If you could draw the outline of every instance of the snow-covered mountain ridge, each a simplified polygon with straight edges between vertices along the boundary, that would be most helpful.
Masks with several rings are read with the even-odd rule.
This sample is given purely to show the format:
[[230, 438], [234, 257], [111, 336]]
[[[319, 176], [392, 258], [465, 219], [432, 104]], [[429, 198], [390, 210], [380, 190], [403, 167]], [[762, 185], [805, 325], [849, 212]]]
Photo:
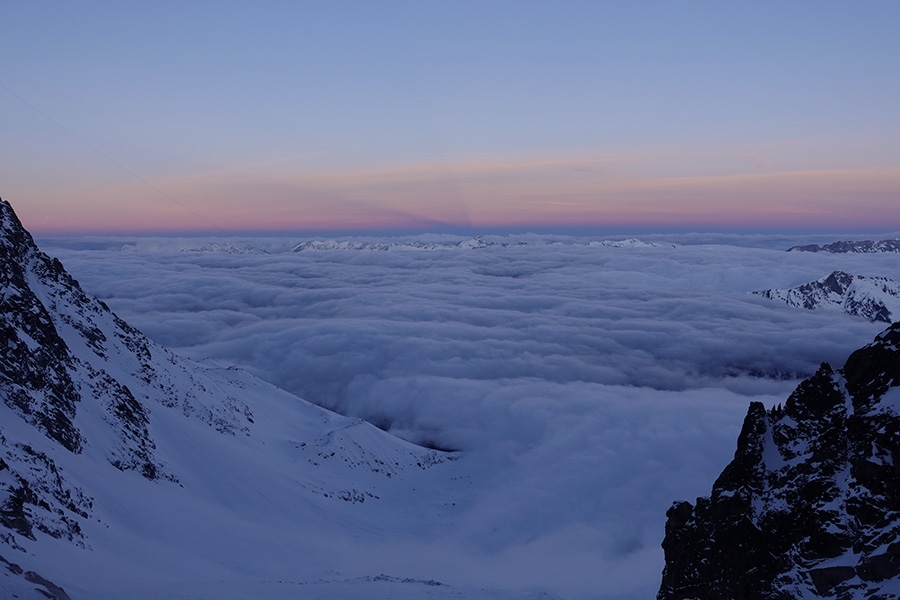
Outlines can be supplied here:
[[[269, 254], [268, 251], [258, 247], [240, 243], [232, 242], [228, 243], [216, 242], [211, 242], [198, 247], [186, 247], [181, 249], [181, 252], [218, 253], [241, 255], [250, 255]], [[127, 247], [123, 247], [123, 251], [129, 251]]]
[[340, 532], [401, 531], [422, 526], [422, 514], [439, 521], [453, 504], [454, 494], [442, 488], [445, 474], [430, 482], [422, 478], [438, 466], [451, 465], [457, 456], [422, 448], [393, 437], [360, 420], [340, 416], [306, 402], [234, 368], [205, 367], [172, 354], [114, 315], [105, 304], [88, 296], [58, 262], [39, 251], [8, 203], [0, 201], [0, 540], [3, 565], [0, 592], [47, 597], [57, 583], [74, 598], [120, 597], [133, 594], [143, 581], [177, 580], [187, 577], [218, 580], [235, 573], [227, 565], [239, 559], [248, 563], [239, 573], [254, 573], [285, 551], [302, 560], [297, 572], [333, 567], [327, 540]]
[[[333, 239], [304, 241], [293, 247], [292, 252], [317, 251], [375, 251], [379, 252], [396, 251], [473, 250], [494, 247], [501, 248], [535, 246], [543, 246], [548, 244], [542, 241], [519, 241], [513, 244], [505, 242], [495, 242], [477, 236], [469, 239], [444, 241], [423, 241], [417, 240], [395, 241], [366, 241]], [[622, 240], [613, 240], [591, 241], [586, 244], [591, 247], [640, 248], [675, 248], [674, 244], [650, 243], [633, 238]], [[563, 242], [553, 242], [558, 245]]]
[[821, 246], [817, 244], [794, 246], [786, 250], [789, 252], [819, 252], [842, 253], [878, 253], [891, 252], [895, 253], [900, 252], [900, 239], [889, 239], [877, 241], [870, 240], [854, 241], [839, 241]]
[[715, 482], [710, 496], [697, 498], [696, 503], [677, 502], [668, 510], [664, 550], [667, 558], [658, 600], [684, 600], [690, 598], [758, 598], [784, 600], [800, 598], [852, 598], [878, 600], [897, 597], [900, 586], [900, 323], [894, 323], [869, 345], [851, 354], [842, 369], [836, 371], [824, 363], [815, 375], [801, 383], [783, 405], [766, 410], [760, 402], [750, 404], [734, 457]]
[[827, 276], [791, 289], [771, 289], [753, 292], [766, 298], [781, 301], [791, 306], [809, 309], [839, 310], [851, 315], [861, 316], [873, 321], [890, 323], [900, 318], [900, 282], [883, 277], [870, 277], [855, 275], [841, 271], [835, 271]]

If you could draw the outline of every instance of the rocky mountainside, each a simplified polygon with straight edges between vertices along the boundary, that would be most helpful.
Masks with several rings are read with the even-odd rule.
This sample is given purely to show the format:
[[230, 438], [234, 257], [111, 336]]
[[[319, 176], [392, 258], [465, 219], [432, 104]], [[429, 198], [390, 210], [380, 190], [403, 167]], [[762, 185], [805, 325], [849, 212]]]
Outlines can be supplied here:
[[883, 277], [867, 277], [839, 271], [835, 271], [827, 276], [794, 288], [786, 289], [771, 289], [753, 292], [764, 297], [783, 302], [791, 306], [809, 309], [823, 309], [840, 310], [851, 315], [861, 316], [873, 321], [889, 323], [900, 318], [900, 282]]
[[773, 599], [819, 598], [883, 600], [900, 596], [900, 323], [894, 323], [869, 345], [851, 354], [840, 371], [823, 364], [816, 374], [799, 385], [786, 402], [767, 411], [761, 403], [751, 404], [738, 440], [734, 459], [715, 481], [710, 497], [697, 498], [696, 503], [675, 502], [669, 510], [663, 546], [666, 560], [658, 600]]
[[788, 252], [820, 252], [843, 253], [869, 253], [900, 252], [900, 239], [890, 239], [878, 241], [867, 240], [859, 241], [839, 241], [822, 246], [815, 244], [789, 247]]
[[[175, 356], [117, 317], [104, 303], [88, 296], [58, 261], [40, 251], [7, 202], [0, 200], [0, 597], [65, 597], [75, 585], [84, 597], [98, 597], [97, 585], [112, 586], [111, 597], [126, 597], [140, 576], [149, 581], [173, 577], [181, 568], [188, 577], [212, 565], [291, 551], [311, 564], [319, 553], [315, 536], [326, 538], [367, 518], [379, 524], [393, 508], [368, 508], [383, 496], [436, 465], [453, 462], [454, 456], [409, 444], [359, 420], [345, 418], [312, 405], [235, 369], [201, 365]], [[109, 563], [119, 561], [122, 581], [112, 582]], [[226, 532], [243, 527], [252, 532], [230, 537]]]
[[[148, 479], [178, 480], [158, 454], [156, 444], [148, 429], [151, 407], [159, 406], [181, 412], [185, 417], [200, 420], [221, 433], [231, 435], [246, 433], [253, 421], [250, 408], [226, 390], [202, 378], [169, 353], [113, 314], [104, 303], [88, 296], [58, 261], [39, 251], [7, 202], [0, 201], [0, 332], [0, 397], [7, 409], [51, 441], [72, 454], [102, 455], [115, 469], [136, 471]], [[0, 433], [0, 525], [25, 538], [34, 539], [36, 531], [76, 541], [82, 538], [78, 519], [88, 517], [91, 503], [80, 490], [69, 485], [52, 458], [35, 447], [12, 437], [21, 429], [6, 421]], [[88, 435], [89, 429], [102, 426], [103, 435]]]

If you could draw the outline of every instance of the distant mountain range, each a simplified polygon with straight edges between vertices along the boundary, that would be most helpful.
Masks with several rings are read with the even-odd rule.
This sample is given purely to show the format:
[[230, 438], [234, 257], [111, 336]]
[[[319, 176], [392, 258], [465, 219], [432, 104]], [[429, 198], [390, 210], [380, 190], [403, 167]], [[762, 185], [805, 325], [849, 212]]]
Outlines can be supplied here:
[[895, 323], [867, 346], [851, 354], [842, 369], [836, 371], [824, 363], [815, 375], [801, 383], [784, 404], [767, 410], [762, 403], [751, 402], [733, 459], [712, 486], [711, 496], [697, 498], [695, 503], [675, 502], [668, 511], [664, 547], [666, 564], [657, 600], [718, 599], [752, 599], [785, 600], [809, 598], [884, 600], [900, 594], [900, 323]]
[[[291, 250], [295, 252], [312, 251], [425, 251], [448, 250], [470, 250], [494, 247], [506, 248], [510, 247], [547, 246], [548, 242], [534, 242], [520, 241], [513, 244], [502, 242], [493, 242], [477, 236], [472, 238], [460, 240], [427, 242], [418, 240], [378, 242], [330, 239], [306, 241], [298, 244]], [[591, 241], [587, 245], [593, 247], [641, 248], [675, 248], [674, 244], [652, 243], [644, 242], [637, 239], [632, 238], [618, 241], [607, 240], [599, 241]], [[548, 245], [564, 245], [558, 242], [552, 242]]]
[[771, 289], [753, 292], [764, 297], [780, 301], [792, 306], [810, 309], [840, 310], [851, 315], [861, 316], [870, 320], [890, 323], [900, 318], [900, 283], [884, 277], [869, 277], [851, 274], [841, 271], [835, 271], [827, 276], [791, 289]]
[[890, 240], [873, 241], [869, 240], [861, 241], [839, 241], [822, 246], [816, 244], [793, 246], [786, 251], [791, 252], [820, 252], [843, 253], [869, 253], [900, 252], [900, 239], [888, 239]]
[[240, 243], [224, 243], [212, 242], [199, 247], [182, 248], [181, 252], [218, 253], [246, 255], [253, 255], [270, 254], [265, 250], [254, 246], [250, 246]]

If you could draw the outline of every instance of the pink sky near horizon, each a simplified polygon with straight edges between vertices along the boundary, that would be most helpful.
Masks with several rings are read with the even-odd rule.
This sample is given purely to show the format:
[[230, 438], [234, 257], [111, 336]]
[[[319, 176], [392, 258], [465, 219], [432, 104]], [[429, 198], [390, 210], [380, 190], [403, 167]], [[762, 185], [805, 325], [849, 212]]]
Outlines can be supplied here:
[[32, 231], [39, 234], [200, 232], [225, 233], [280, 231], [425, 231], [459, 228], [470, 230], [578, 228], [652, 230], [695, 228], [699, 230], [900, 230], [900, 167], [776, 170], [761, 156], [734, 153], [722, 165], [701, 154], [692, 169], [677, 164], [682, 158], [662, 157], [473, 160], [422, 162], [391, 167], [295, 175], [291, 172], [241, 168], [149, 181], [120, 181], [114, 185], [89, 183], [26, 192], [23, 197], [5, 195]]

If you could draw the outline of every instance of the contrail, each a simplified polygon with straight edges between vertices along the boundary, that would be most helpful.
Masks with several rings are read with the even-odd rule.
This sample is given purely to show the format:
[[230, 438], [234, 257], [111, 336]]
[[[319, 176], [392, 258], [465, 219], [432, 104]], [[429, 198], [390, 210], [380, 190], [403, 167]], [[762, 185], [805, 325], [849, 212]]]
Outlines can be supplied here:
[[100, 156], [152, 190], [222, 233], [231, 234], [208, 219], [177, 200], [173, 197], [146, 180], [129, 168], [111, 157], [66, 127], [58, 121], [0, 82], [2, 88], [29, 108], [45, 118], [73, 138]]

